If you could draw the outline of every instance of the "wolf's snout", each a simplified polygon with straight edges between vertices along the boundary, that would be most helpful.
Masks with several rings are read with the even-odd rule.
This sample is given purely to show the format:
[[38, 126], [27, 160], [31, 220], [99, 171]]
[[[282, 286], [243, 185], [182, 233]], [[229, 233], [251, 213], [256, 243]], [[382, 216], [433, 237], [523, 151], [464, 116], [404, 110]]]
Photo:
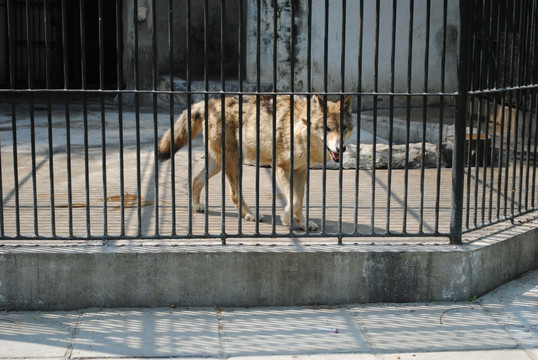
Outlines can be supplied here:
[[343, 154], [346, 150], [346, 146], [344, 144], [341, 149], [340, 148], [338, 145], [336, 148], [336, 152], [340, 153], [339, 152], [341, 151]]

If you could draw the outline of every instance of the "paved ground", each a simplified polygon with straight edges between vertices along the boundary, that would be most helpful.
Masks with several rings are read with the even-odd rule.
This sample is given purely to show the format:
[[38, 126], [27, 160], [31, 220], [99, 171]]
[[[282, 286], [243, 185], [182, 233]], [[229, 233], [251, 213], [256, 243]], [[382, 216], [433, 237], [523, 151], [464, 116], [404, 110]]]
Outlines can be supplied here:
[[0, 359], [25, 358], [39, 359], [104, 358], [184, 358], [313, 359], [403, 359], [502, 359], [519, 360], [538, 359], [538, 268], [474, 301], [462, 303], [437, 303], [352, 305], [339, 307], [241, 308], [175, 308], [172, 303], [170, 308], [116, 309], [89, 309], [71, 312], [0, 312]]

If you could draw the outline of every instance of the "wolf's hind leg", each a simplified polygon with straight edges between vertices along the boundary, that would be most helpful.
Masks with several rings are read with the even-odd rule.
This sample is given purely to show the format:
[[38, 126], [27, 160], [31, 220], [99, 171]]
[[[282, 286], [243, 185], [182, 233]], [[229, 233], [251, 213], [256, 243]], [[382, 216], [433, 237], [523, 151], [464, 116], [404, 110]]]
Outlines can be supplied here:
[[[290, 222], [290, 211], [293, 211], [293, 219], [295, 227], [302, 230], [305, 230], [305, 223], [302, 211], [306, 176], [306, 169], [304, 168], [294, 170], [293, 185], [293, 202], [290, 198], [290, 172], [277, 166], [277, 177], [280, 188], [286, 198], [286, 206], [281, 216], [281, 220], [284, 225], [289, 226]], [[309, 221], [309, 231], [315, 231], [318, 229], [318, 225], [314, 221]]]
[[[305, 188], [306, 178], [306, 168], [301, 168], [293, 170], [293, 187], [294, 191], [293, 198], [293, 212], [295, 224], [298, 229], [305, 230], [305, 220], [303, 216], [303, 204]], [[309, 220], [308, 227], [308, 231], [315, 231], [318, 229], [318, 225], [313, 221]]]
[[[204, 212], [205, 208], [200, 202], [201, 192], [205, 184], [205, 175], [206, 169], [204, 168], [197, 174], [193, 180], [192, 189], [192, 202], [191, 207], [197, 212]], [[220, 163], [216, 161], [209, 155], [207, 167], [208, 180], [212, 177], [219, 173], [221, 169]]]
[[289, 171], [281, 167], [277, 166], [274, 170], [276, 173], [276, 177], [278, 181], [278, 184], [282, 193], [286, 199], [286, 205], [283, 212], [282, 212], [280, 217], [282, 222], [285, 226], [289, 226], [290, 222], [290, 208], [291, 208], [289, 195], [290, 195]]
[[[228, 164], [225, 170], [229, 184], [230, 192], [231, 199], [235, 206], [239, 209], [239, 182], [238, 167], [232, 165], [238, 163], [231, 160]], [[263, 215], [259, 213], [259, 217], [257, 220], [255, 214], [252, 213], [245, 201], [241, 195], [241, 208], [242, 216], [248, 221], [263, 221]]]

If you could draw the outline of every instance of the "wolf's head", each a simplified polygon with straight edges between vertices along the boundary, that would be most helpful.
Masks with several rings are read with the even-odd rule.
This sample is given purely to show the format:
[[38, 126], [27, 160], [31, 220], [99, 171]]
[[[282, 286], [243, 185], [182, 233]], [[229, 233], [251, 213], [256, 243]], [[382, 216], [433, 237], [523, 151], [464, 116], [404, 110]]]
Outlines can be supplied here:
[[[332, 160], [339, 163], [341, 155], [346, 151], [345, 142], [351, 135], [353, 129], [352, 112], [352, 96], [348, 95], [344, 96], [343, 101], [334, 102], [330, 101], [325, 102], [322, 97], [318, 95], [313, 95], [311, 103], [311, 131], [321, 139], [325, 139], [325, 143], [326, 149]], [[324, 119], [326, 114], [326, 123]]]

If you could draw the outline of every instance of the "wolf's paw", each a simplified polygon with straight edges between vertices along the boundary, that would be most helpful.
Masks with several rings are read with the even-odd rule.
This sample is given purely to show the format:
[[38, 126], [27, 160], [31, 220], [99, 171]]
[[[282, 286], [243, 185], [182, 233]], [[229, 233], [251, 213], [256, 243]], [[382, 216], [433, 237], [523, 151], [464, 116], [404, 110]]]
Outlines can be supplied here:
[[206, 210], [205, 209], [204, 205], [203, 205], [199, 203], [195, 204], [193, 202], [192, 207], [192, 209], [197, 212], [202, 213]]
[[[308, 224], [308, 231], [317, 231], [318, 229], [318, 224], [313, 221], [309, 221]], [[295, 219], [295, 223], [297, 228], [301, 230], [305, 230], [306, 226], [305, 228], [304, 220]]]
[[254, 214], [253, 214], [248, 213], [244, 215], [244, 218], [248, 221], [254, 222], [259, 221], [257, 222], [262, 222], [264, 217], [263, 216], [262, 214], [259, 214], [259, 218], [257, 220]]
[[313, 221], [309, 221], [309, 231], [317, 231], [318, 229], [318, 225], [317, 223]]
[[287, 212], [283, 212], [285, 213], [282, 213], [280, 217], [283, 224], [283, 225], [288, 226], [289, 226], [289, 213]]

